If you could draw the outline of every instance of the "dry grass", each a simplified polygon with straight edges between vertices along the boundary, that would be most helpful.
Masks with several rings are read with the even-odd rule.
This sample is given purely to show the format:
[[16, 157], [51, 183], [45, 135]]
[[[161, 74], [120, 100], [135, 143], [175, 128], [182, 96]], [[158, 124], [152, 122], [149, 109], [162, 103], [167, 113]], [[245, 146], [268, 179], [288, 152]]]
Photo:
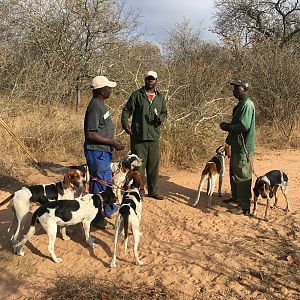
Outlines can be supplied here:
[[138, 286], [133, 286], [133, 284], [115, 283], [119, 281], [117, 280], [114, 282], [101, 279], [97, 279], [89, 275], [83, 276], [76, 276], [68, 275], [66, 276], [62, 276], [56, 279], [52, 287], [40, 291], [41, 295], [37, 299], [50, 300], [67, 300], [71, 299], [75, 300], [79, 299], [92, 300], [123, 300], [127, 299], [138, 300], [147, 299], [160, 300], [179, 299], [176, 295], [170, 292], [164, 285], [157, 281], [152, 287], [145, 284], [142, 284]]

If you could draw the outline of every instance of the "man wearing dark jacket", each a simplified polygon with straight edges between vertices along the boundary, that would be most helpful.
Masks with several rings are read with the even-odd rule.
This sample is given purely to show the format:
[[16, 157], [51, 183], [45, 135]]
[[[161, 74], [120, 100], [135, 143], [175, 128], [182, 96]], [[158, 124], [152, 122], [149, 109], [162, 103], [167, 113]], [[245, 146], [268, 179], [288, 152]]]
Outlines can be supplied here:
[[234, 108], [233, 111], [231, 123], [221, 123], [220, 126], [223, 131], [227, 131], [229, 133], [225, 142], [231, 146], [230, 169], [230, 182], [233, 201], [238, 203], [238, 207], [230, 211], [233, 213], [240, 214], [249, 215], [250, 211], [252, 175], [251, 162], [253, 159], [254, 154], [255, 124], [255, 109], [254, 104], [247, 94], [248, 84], [240, 80], [236, 80], [230, 83], [233, 87], [233, 94], [239, 102]]
[[[158, 186], [160, 151], [160, 126], [167, 116], [167, 110], [164, 96], [156, 89], [157, 79], [157, 73], [153, 71], [149, 71], [145, 76], [145, 85], [141, 88], [133, 92], [129, 98], [123, 109], [121, 119], [122, 127], [130, 136], [131, 148], [131, 152], [143, 159], [143, 164], [139, 171], [140, 171], [145, 180], [145, 169], [147, 176], [148, 195], [153, 198], [159, 200], [163, 200], [164, 196], [159, 193]], [[131, 125], [127, 122], [130, 117], [132, 117]]]

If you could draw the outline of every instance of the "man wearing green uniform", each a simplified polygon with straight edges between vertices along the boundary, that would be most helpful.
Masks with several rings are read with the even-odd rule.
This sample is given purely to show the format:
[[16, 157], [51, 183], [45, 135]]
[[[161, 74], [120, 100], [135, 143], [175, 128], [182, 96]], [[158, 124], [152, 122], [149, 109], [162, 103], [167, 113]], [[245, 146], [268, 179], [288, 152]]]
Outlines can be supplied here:
[[230, 83], [233, 87], [233, 96], [238, 99], [239, 103], [234, 107], [232, 117], [231, 123], [226, 123], [224, 122], [220, 124], [221, 130], [229, 132], [225, 142], [231, 146], [230, 169], [230, 182], [233, 201], [238, 202], [238, 207], [230, 211], [233, 213], [240, 214], [249, 215], [250, 211], [252, 175], [252, 169], [250, 160], [253, 161], [254, 151], [255, 125], [255, 109], [254, 104], [247, 94], [248, 84], [240, 80], [236, 80]]
[[[149, 71], [145, 76], [145, 85], [141, 88], [133, 92], [129, 98], [122, 111], [122, 118], [121, 116], [122, 128], [130, 135], [131, 147], [131, 152], [143, 159], [143, 164], [139, 170], [145, 182], [145, 169], [147, 176], [148, 195], [153, 198], [158, 200], [162, 200], [165, 198], [159, 193], [158, 186], [159, 167], [160, 153], [160, 127], [162, 123], [167, 116], [167, 110], [164, 96], [156, 89], [157, 79], [157, 73], [153, 71]], [[127, 122], [130, 117], [132, 117], [131, 125]]]

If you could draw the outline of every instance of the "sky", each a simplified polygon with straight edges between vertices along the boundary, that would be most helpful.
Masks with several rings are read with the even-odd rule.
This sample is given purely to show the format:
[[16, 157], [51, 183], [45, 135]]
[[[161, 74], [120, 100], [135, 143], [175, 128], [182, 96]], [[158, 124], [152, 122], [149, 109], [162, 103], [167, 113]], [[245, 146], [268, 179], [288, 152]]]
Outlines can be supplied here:
[[167, 31], [171, 29], [174, 24], [181, 21], [185, 18], [190, 19], [192, 26], [196, 28], [202, 28], [202, 39], [206, 41], [217, 41], [217, 36], [209, 31], [209, 28], [213, 26], [214, 0], [126, 0], [126, 6], [138, 10], [139, 12], [141, 24], [141, 29], [148, 34], [147, 40], [154, 42], [160, 42], [163, 38], [167, 36]]

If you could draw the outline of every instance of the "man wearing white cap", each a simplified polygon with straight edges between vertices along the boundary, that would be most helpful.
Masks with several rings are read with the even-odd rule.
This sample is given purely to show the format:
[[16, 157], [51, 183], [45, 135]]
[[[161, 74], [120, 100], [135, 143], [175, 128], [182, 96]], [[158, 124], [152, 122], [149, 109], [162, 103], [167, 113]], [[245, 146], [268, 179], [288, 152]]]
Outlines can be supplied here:
[[[104, 76], [96, 76], [92, 81], [91, 85], [93, 96], [88, 106], [85, 114], [84, 125], [85, 140], [84, 145], [84, 150], [90, 175], [90, 178], [97, 178], [110, 184], [112, 184], [112, 175], [110, 167], [110, 163], [112, 158], [112, 153], [113, 149], [120, 151], [124, 149], [122, 143], [114, 139], [114, 126], [108, 109], [105, 104], [105, 101], [111, 96], [112, 88], [116, 86], [116, 82], [110, 81]], [[105, 190], [110, 187], [95, 180], [90, 180], [90, 192], [94, 194]], [[100, 211], [92, 223], [93, 225], [104, 229], [107, 224]]]
[[[145, 180], [145, 171], [146, 169], [147, 179], [148, 195], [153, 198], [158, 200], [162, 200], [165, 198], [159, 193], [158, 186], [159, 167], [160, 153], [160, 127], [162, 123], [167, 116], [167, 110], [164, 96], [156, 89], [157, 79], [157, 73], [153, 71], [148, 71], [145, 76], [145, 85], [141, 88], [133, 92], [123, 108], [121, 120], [123, 129], [130, 135], [131, 145], [131, 151], [143, 159], [143, 164], [139, 171]], [[132, 117], [131, 125], [127, 122], [130, 117]]]

